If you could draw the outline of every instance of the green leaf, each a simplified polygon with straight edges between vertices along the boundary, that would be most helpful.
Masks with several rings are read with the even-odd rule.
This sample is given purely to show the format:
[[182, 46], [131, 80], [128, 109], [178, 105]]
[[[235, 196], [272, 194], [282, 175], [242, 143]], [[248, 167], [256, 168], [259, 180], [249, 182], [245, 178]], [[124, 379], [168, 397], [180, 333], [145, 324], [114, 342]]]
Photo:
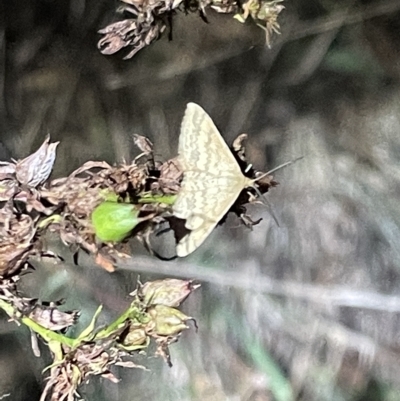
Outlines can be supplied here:
[[89, 341], [93, 339], [97, 319], [100, 314], [102, 310], [102, 305], [100, 305], [97, 309], [91, 321], [88, 326], [84, 329], [74, 341], [74, 346], [78, 346], [81, 342], [85, 341]]

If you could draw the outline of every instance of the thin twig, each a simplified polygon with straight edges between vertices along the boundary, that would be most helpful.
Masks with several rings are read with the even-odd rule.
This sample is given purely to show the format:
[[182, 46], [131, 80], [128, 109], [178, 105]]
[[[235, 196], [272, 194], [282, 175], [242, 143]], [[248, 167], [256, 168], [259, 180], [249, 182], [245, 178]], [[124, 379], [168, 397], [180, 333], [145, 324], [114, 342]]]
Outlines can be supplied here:
[[230, 271], [228, 275], [225, 270], [216, 270], [196, 265], [192, 263], [172, 262], [166, 264], [158, 260], [145, 257], [136, 256], [130, 261], [122, 261], [118, 263], [119, 268], [145, 273], [164, 275], [174, 277], [194, 279], [225, 287], [232, 287], [260, 293], [303, 299], [318, 304], [325, 304], [330, 306], [358, 308], [384, 311], [394, 313], [400, 312], [400, 296], [392, 296], [370, 291], [360, 291], [341, 286], [324, 286], [304, 283], [276, 280], [263, 275], [244, 273], [237, 273]]

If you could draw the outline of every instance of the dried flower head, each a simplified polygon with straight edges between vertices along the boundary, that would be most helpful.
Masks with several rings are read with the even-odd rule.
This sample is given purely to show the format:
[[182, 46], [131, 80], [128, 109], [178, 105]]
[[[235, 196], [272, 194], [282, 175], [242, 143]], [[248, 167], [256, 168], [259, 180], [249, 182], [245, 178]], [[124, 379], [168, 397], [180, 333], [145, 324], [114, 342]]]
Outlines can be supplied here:
[[79, 311], [61, 311], [56, 307], [59, 305], [52, 304], [48, 305], [36, 304], [30, 312], [28, 316], [34, 321], [44, 327], [54, 331], [57, 331], [65, 329], [73, 325], [77, 320], [79, 316]]
[[16, 163], [16, 177], [19, 183], [29, 186], [34, 188], [43, 183], [47, 180], [51, 173], [56, 155], [56, 149], [59, 143], [60, 142], [50, 143], [50, 136], [48, 135], [39, 149], [35, 152], [24, 159], [21, 160]]
[[138, 295], [143, 298], [143, 301], [146, 306], [157, 305], [161, 305], [173, 307], [178, 307], [189, 295], [192, 292], [200, 286], [199, 284], [193, 284], [193, 280], [165, 279], [159, 280], [148, 282], [138, 288]]
[[24, 214], [18, 216], [14, 214], [14, 211], [10, 202], [0, 209], [0, 276], [8, 276], [17, 271], [24, 265], [33, 249], [33, 237], [35, 236], [36, 230], [33, 219], [29, 216]]
[[269, 48], [271, 47], [271, 37], [273, 33], [280, 34], [280, 26], [278, 20], [278, 15], [286, 8], [280, 4], [283, 0], [264, 1], [262, 0], [249, 0], [241, 5], [243, 12], [242, 14], [238, 13], [234, 17], [241, 22], [244, 23], [249, 16], [256, 21], [262, 21], [264, 24], [257, 23], [258, 26], [265, 30], [266, 36], [266, 43]]
[[134, 143], [141, 151], [144, 155], [148, 155], [152, 153], [153, 153], [153, 149], [154, 145], [153, 144], [147, 137], [137, 134], [133, 134], [133, 139]]

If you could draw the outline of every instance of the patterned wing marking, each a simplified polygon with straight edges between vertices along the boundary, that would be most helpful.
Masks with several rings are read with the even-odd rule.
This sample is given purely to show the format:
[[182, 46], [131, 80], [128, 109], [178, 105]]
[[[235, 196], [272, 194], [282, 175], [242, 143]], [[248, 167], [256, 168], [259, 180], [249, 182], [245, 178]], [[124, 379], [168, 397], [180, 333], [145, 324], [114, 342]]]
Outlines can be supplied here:
[[183, 257], [188, 255], [201, 245], [213, 229], [228, 211], [244, 188], [253, 185], [253, 181], [243, 175], [236, 160], [211, 119], [201, 107], [193, 103], [189, 103], [182, 123], [179, 144], [179, 160], [182, 166], [184, 175], [179, 193], [173, 207], [174, 216], [186, 220], [185, 226], [191, 232], [183, 237], [177, 245], [177, 256]]
[[188, 255], [198, 248], [205, 240], [209, 235], [214, 228], [216, 224], [210, 224], [204, 225], [198, 229], [193, 231], [181, 239], [181, 240], [177, 245], [176, 250], [178, 257], [184, 257]]
[[204, 110], [198, 105], [190, 102], [187, 106], [181, 127], [181, 131], [179, 141], [179, 160], [183, 167], [184, 171], [189, 170], [212, 171], [229, 171], [235, 174], [242, 174], [241, 170], [234, 157], [212, 120]]
[[179, 218], [186, 219], [186, 228], [192, 230], [202, 225], [202, 221], [212, 221], [216, 223], [223, 217], [237, 198], [241, 191], [246, 185], [246, 180], [244, 176], [235, 177], [231, 175], [218, 177], [212, 176], [205, 172], [199, 172], [187, 171], [184, 176], [179, 194], [173, 206], [174, 215]]

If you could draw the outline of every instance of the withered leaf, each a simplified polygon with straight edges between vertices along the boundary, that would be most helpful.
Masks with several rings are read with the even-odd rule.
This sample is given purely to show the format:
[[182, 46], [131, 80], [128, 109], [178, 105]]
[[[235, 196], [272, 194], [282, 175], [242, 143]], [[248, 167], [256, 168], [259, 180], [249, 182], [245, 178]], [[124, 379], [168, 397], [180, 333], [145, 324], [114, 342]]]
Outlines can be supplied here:
[[153, 151], [153, 144], [147, 137], [137, 134], [133, 134], [133, 139], [136, 146], [146, 155], [151, 154]]

